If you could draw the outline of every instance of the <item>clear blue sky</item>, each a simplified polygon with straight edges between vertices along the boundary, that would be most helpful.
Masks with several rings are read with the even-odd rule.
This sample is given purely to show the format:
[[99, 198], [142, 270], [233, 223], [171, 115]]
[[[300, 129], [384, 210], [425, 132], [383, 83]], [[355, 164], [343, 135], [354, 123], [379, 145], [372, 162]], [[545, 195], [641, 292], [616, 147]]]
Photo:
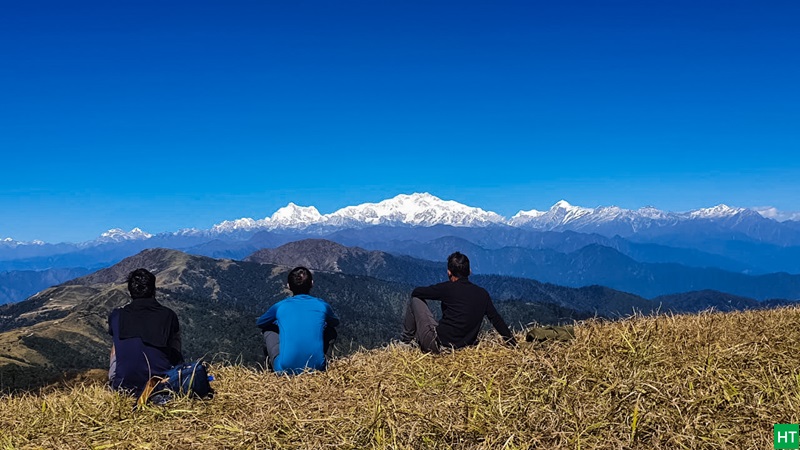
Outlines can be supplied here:
[[774, 206], [787, 211], [800, 211], [800, 4], [796, 1], [427, 1], [189, 1], [27, 1], [4, 2], [0, 16], [0, 237], [54, 242], [90, 240], [111, 227], [159, 232], [188, 227], [206, 228], [223, 220], [244, 217], [263, 218], [290, 201], [331, 212], [341, 207], [421, 191], [511, 216], [520, 209], [545, 209], [562, 198], [581, 206], [615, 205], [632, 208], [650, 205], [675, 212], [722, 203], [738, 206]]

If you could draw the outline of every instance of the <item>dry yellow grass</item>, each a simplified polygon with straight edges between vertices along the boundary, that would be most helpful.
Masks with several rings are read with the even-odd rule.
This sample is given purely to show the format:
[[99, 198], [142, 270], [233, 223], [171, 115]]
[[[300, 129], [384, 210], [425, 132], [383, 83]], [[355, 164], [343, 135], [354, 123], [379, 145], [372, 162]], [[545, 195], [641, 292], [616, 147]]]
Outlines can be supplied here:
[[237, 366], [214, 366], [216, 397], [210, 401], [176, 400], [164, 407], [150, 407], [132, 412], [133, 400], [109, 391], [95, 381], [30, 394], [0, 397], [0, 448], [147, 448], [156, 449], [211, 448], [388, 448], [585, 449], [602, 448], [673, 449], [688, 448], [771, 449], [773, 423], [800, 423], [800, 308], [786, 309], [728, 314], [706, 313], [695, 316], [636, 317], [613, 323], [591, 322], [578, 325], [575, 341], [509, 349], [494, 342], [440, 356], [424, 355], [414, 350], [394, 346], [361, 353], [336, 361], [328, 372], [281, 377]]

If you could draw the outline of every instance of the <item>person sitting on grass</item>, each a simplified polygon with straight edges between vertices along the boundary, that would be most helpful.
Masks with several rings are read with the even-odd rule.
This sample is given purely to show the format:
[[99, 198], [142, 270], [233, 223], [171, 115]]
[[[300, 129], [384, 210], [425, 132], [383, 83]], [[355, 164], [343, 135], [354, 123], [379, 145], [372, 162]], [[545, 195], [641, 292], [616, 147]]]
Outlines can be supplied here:
[[139, 396], [150, 378], [154, 376], [163, 376], [173, 365], [183, 362], [181, 347], [181, 339], [178, 318], [174, 311], [161, 305], [155, 298], [156, 277], [146, 269], [142, 268], [133, 271], [128, 275], [127, 284], [132, 301], [123, 307], [114, 309], [108, 317], [108, 331], [113, 340], [110, 357], [109, 381], [112, 388]]
[[[415, 288], [407, 305], [400, 341], [409, 345], [415, 337], [419, 346], [423, 352], [439, 353], [442, 347], [446, 347], [456, 349], [476, 344], [484, 316], [488, 317], [493, 326], [503, 337], [508, 345], [516, 346], [516, 340], [503, 319], [497, 311], [487, 291], [469, 281], [471, 272], [469, 259], [463, 253], [455, 252], [448, 257], [447, 267], [448, 281], [425, 287]], [[426, 300], [441, 300], [442, 317], [440, 321], [436, 321]]]
[[339, 322], [330, 305], [321, 299], [309, 295], [313, 282], [312, 272], [304, 267], [296, 267], [288, 274], [288, 286], [293, 296], [273, 304], [255, 323], [263, 332], [264, 346], [268, 367], [277, 373], [296, 374], [309, 370], [325, 370], [333, 341], [337, 336], [335, 328]]

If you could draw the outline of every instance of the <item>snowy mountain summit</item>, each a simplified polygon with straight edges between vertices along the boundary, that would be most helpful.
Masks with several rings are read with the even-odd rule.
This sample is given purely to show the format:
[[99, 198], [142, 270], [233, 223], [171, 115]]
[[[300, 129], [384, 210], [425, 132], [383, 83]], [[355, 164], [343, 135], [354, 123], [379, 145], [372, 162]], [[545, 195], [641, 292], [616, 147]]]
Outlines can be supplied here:
[[145, 232], [139, 228], [134, 228], [130, 231], [126, 233], [123, 229], [117, 228], [113, 228], [101, 234], [97, 241], [105, 243], [112, 242], [119, 242], [135, 240], [142, 240], [151, 238], [153, 235]]
[[[572, 205], [565, 200], [558, 201], [547, 210], [521, 210], [509, 219], [496, 213], [450, 200], [444, 200], [429, 193], [401, 194], [376, 203], [367, 203], [345, 207], [328, 214], [321, 214], [315, 206], [300, 206], [291, 202], [263, 219], [244, 218], [223, 221], [206, 230], [184, 229], [166, 235], [188, 237], [236, 236], [240, 239], [246, 239], [257, 231], [275, 231], [300, 232], [312, 235], [318, 235], [349, 228], [363, 228], [378, 225], [412, 227], [428, 227], [438, 225], [461, 227], [511, 226], [536, 231], [570, 231], [599, 234], [611, 237], [618, 235], [623, 237], [648, 231], [658, 231], [690, 223], [706, 227], [727, 227], [747, 234], [754, 230], [771, 227], [766, 222], [778, 222], [774, 219], [780, 212], [767, 208], [760, 210], [730, 207], [724, 204], [685, 212], [670, 212], [647, 206], [634, 210], [613, 206], [602, 206], [591, 208]], [[149, 239], [152, 235], [136, 227], [128, 232], [115, 227], [102, 234], [100, 238], [87, 244], [116, 243]], [[7, 238], [0, 241], [5, 248], [22, 244]]]
[[744, 212], [747, 208], [732, 208], [725, 204], [721, 204], [710, 208], [704, 208], [692, 211], [688, 213], [689, 217], [701, 219], [715, 219], [726, 218]]
[[495, 224], [504, 224], [507, 220], [498, 214], [478, 208], [470, 207], [454, 201], [443, 200], [428, 193], [415, 193], [413, 194], [402, 194], [377, 203], [367, 203], [342, 208], [332, 213], [323, 215], [313, 206], [304, 207], [291, 203], [275, 212], [272, 216], [258, 220], [246, 218], [223, 222], [212, 227], [212, 233], [226, 233], [240, 231], [287, 229], [303, 229], [314, 226], [336, 229], [352, 227], [356, 228], [373, 225], [420, 226], [447, 225], [465, 227], [480, 227]]
[[750, 214], [758, 215], [747, 208], [731, 208], [724, 204], [682, 213], [664, 211], [648, 206], [634, 210], [626, 209], [615, 206], [604, 206], [589, 208], [574, 206], [561, 199], [548, 211], [520, 211], [508, 221], [509, 225], [543, 231], [572, 231], [598, 233], [609, 236], [620, 235], [625, 236], [649, 229], [671, 227], [681, 223], [693, 221], [713, 221]]
[[626, 209], [615, 206], [602, 206], [594, 208], [575, 206], [564, 200], [557, 201], [548, 211], [522, 210], [509, 219], [496, 213], [449, 200], [444, 200], [429, 193], [400, 194], [376, 203], [367, 203], [342, 208], [332, 213], [323, 215], [313, 206], [301, 206], [291, 203], [275, 212], [272, 216], [259, 220], [244, 218], [217, 224], [210, 230], [212, 234], [220, 234], [259, 230], [305, 230], [313, 228], [319, 230], [332, 230], [348, 228], [361, 228], [375, 225], [427, 227], [437, 225], [445, 225], [459, 227], [483, 227], [495, 225], [504, 225], [542, 231], [563, 231], [594, 232], [611, 236], [619, 234], [623, 236], [649, 229], [669, 227], [688, 221], [716, 221], [728, 218], [749, 216], [751, 220], [764, 219], [754, 211], [744, 208], [734, 208], [723, 205], [680, 213], [664, 211], [648, 206], [635, 210]]
[[369, 203], [343, 208], [331, 214], [326, 217], [328, 224], [340, 226], [355, 225], [396, 225], [421, 226], [446, 225], [464, 227], [481, 227], [494, 224], [501, 224], [505, 222], [505, 218], [495, 213], [478, 208], [470, 207], [454, 201], [443, 200], [428, 193], [415, 193], [410, 195], [402, 194], [378, 203]]
[[320, 223], [324, 221], [323, 217], [314, 206], [302, 207], [290, 202], [288, 205], [279, 209], [269, 218], [264, 221], [267, 228], [302, 228], [310, 224]]
[[303, 229], [315, 224], [324, 223], [324, 218], [315, 207], [311, 206], [307, 207], [303, 207], [290, 202], [288, 205], [279, 209], [271, 216], [263, 219], [257, 220], [250, 218], [242, 218], [235, 220], [222, 222], [213, 226], [211, 232], [215, 234], [221, 234], [241, 231], [264, 230], [287, 229]]
[[556, 203], [547, 211], [542, 211], [532, 210], [519, 212], [509, 220], [509, 224], [513, 226], [527, 226], [544, 229], [553, 229], [565, 224], [572, 222], [592, 213], [593, 209], [575, 206], [564, 200], [561, 200]]

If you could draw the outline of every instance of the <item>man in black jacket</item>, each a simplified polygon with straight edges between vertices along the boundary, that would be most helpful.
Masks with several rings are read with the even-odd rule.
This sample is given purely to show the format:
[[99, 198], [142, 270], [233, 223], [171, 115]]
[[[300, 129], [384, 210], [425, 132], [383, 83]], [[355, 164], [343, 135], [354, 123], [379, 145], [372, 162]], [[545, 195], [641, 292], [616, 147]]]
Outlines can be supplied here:
[[[507, 344], [516, 345], [515, 339], [504, 320], [497, 311], [487, 291], [469, 281], [468, 277], [471, 273], [469, 259], [459, 251], [448, 256], [448, 275], [449, 281], [425, 287], [418, 287], [413, 290], [404, 319], [401, 341], [409, 343], [415, 338], [423, 351], [428, 352], [439, 353], [441, 347], [459, 348], [476, 344], [484, 315], [488, 317], [493, 326], [504, 338]], [[438, 324], [425, 300], [441, 300], [442, 318]]]
[[130, 392], [138, 396], [151, 376], [162, 376], [174, 365], [183, 361], [179, 323], [176, 313], [155, 300], [156, 276], [145, 269], [141, 268], [130, 273], [127, 282], [132, 301], [123, 307], [113, 310], [108, 317], [109, 333], [113, 339], [109, 375], [109, 381], [113, 388]]

